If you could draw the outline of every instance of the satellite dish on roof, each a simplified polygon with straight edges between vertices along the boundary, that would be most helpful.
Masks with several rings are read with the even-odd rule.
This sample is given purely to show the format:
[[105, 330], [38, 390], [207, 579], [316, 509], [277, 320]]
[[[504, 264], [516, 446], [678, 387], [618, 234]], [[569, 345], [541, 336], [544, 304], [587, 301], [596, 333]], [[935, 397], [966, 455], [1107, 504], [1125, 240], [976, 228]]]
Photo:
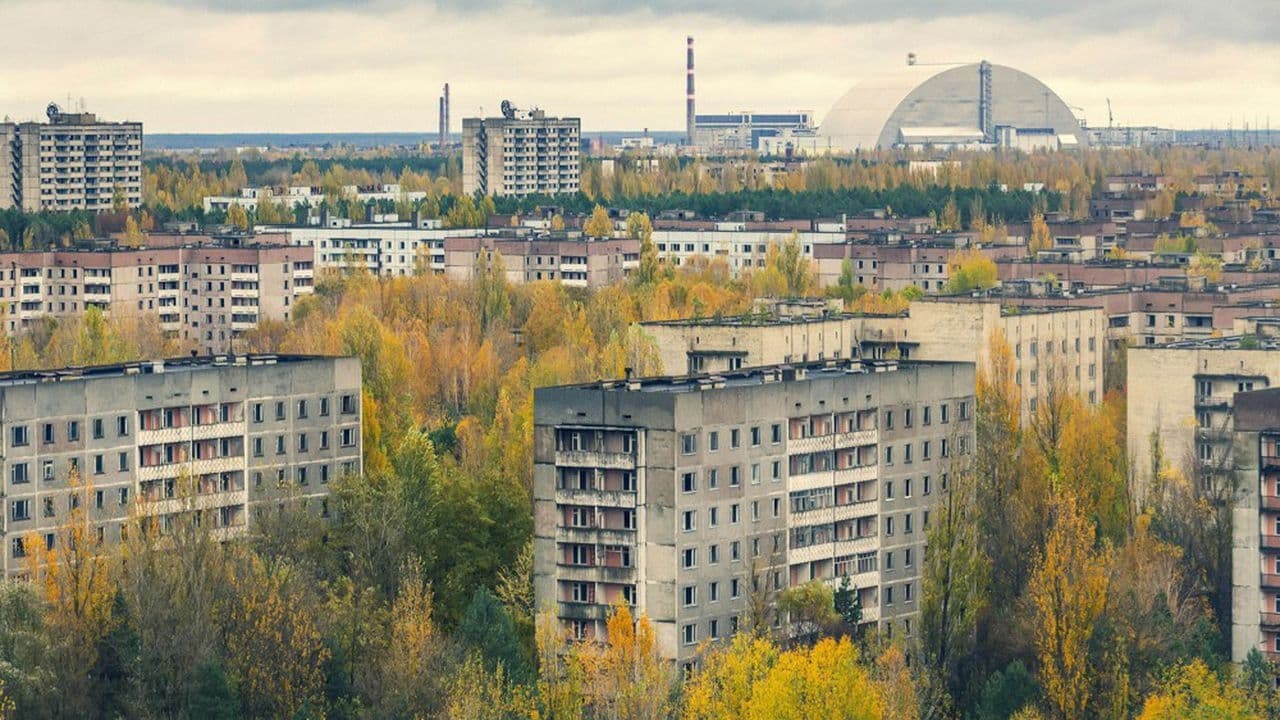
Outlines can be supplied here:
[[46, 109], [47, 116], [51, 121], [61, 114], [61, 108], [55, 103], [50, 102]]
[[504, 117], [508, 119], [512, 119], [515, 117], [516, 109], [514, 105], [508, 100], [503, 100], [501, 104], [501, 112]]

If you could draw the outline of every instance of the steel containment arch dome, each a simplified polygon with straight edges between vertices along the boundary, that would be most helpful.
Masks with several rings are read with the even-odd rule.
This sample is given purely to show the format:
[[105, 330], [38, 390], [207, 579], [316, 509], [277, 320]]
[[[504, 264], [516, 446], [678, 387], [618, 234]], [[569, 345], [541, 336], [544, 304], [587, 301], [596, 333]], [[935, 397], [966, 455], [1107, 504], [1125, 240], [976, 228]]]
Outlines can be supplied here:
[[[823, 119], [818, 131], [820, 145], [833, 150], [890, 148], [933, 133], [955, 137], [970, 137], [981, 132], [979, 112], [981, 90], [980, 63], [948, 67], [903, 66], [861, 81], [837, 101]], [[1087, 138], [1074, 114], [1058, 95], [1036, 78], [1013, 68], [992, 64], [991, 69], [991, 111], [993, 126], [1052, 132], [1066, 145], [1086, 146]]]

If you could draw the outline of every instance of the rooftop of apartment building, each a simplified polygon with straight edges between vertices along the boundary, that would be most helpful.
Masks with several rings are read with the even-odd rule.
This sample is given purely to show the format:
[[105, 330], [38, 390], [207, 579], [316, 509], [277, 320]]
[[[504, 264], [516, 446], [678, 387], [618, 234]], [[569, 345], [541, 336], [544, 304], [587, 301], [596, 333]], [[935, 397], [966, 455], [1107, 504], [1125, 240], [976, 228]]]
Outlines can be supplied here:
[[1160, 345], [1142, 346], [1134, 346], [1130, 348], [1136, 350], [1149, 349], [1193, 349], [1216, 350], [1280, 350], [1280, 337], [1273, 337], [1265, 335], [1255, 335], [1251, 334], [1181, 340]]
[[900, 368], [958, 366], [972, 363], [944, 361], [910, 361], [843, 359], [831, 359], [799, 363], [766, 365], [713, 374], [662, 376], [598, 381], [559, 387], [576, 389], [652, 393], [688, 393], [732, 387], [762, 386], [774, 383], [812, 380], [897, 371]]
[[301, 363], [318, 360], [334, 360], [337, 356], [258, 354], [254, 355], [218, 355], [148, 360], [97, 366], [72, 367], [44, 370], [25, 370], [0, 373], [0, 387], [11, 387], [34, 384], [112, 378], [136, 375], [153, 375], [190, 372], [225, 367], [253, 367]]

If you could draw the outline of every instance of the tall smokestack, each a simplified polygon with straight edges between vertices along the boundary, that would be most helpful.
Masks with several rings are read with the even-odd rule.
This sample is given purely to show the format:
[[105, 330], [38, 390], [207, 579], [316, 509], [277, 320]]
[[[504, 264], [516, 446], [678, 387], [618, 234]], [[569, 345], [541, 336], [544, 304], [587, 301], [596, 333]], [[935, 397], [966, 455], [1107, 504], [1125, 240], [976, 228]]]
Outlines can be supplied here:
[[438, 147], [443, 148], [445, 144], [446, 136], [446, 117], [445, 100], [442, 94], [438, 100], [438, 132], [437, 143]]
[[687, 36], [687, 93], [686, 124], [687, 144], [691, 147], [694, 143], [695, 119], [695, 94], [694, 71], [694, 40], [693, 36]]
[[450, 92], [449, 83], [445, 82], [443, 90], [444, 116], [444, 121], [443, 134], [441, 139], [442, 145], [447, 145], [449, 141], [450, 124], [451, 120]]

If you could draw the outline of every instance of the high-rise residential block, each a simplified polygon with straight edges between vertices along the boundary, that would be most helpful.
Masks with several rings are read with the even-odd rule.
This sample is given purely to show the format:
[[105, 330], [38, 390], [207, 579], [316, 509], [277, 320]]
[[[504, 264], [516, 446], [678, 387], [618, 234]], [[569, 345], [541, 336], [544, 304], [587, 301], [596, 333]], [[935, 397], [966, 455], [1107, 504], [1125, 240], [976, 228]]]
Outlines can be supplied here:
[[84, 511], [100, 539], [107, 544], [119, 541], [128, 521], [153, 517], [163, 531], [177, 513], [198, 513], [220, 538], [244, 535], [253, 525], [257, 508], [291, 499], [305, 501], [314, 512], [327, 515], [329, 486], [341, 476], [361, 472], [361, 372], [359, 359], [298, 356], [220, 356], [211, 358], [155, 361], [108, 366], [0, 374], [0, 445], [3, 449], [3, 517], [0, 521], [3, 576], [24, 574], [39, 548], [55, 549], [73, 511]]
[[520, 113], [504, 102], [504, 117], [464, 118], [462, 135], [463, 153], [463, 191], [469, 195], [477, 192], [494, 196], [524, 196], [538, 194], [551, 195], [577, 193], [580, 187], [580, 119], [547, 117], [541, 109]]
[[653, 621], [661, 654], [686, 663], [705, 641], [723, 640], [748, 627], [788, 627], [776, 609], [777, 598], [788, 588], [815, 580], [838, 587], [847, 580], [856, 595], [865, 621], [896, 637], [917, 637], [925, 536], [931, 513], [973, 448], [974, 364], [844, 360], [761, 367], [715, 375], [622, 380], [536, 390], [534, 435], [535, 589], [539, 608], [550, 608], [578, 639], [601, 639], [612, 604], [628, 603]]
[[141, 122], [101, 122], [92, 112], [64, 113], [55, 105], [49, 105], [47, 122], [0, 123], [0, 209], [18, 208], [28, 212], [81, 210], [104, 211], [112, 209], [113, 199], [118, 196], [131, 208], [142, 203], [142, 162], [143, 127]]
[[1258, 650], [1270, 661], [1280, 660], [1280, 387], [1233, 393], [1232, 450], [1235, 494], [1232, 507], [1232, 600], [1231, 623], [1232, 659], [1244, 663], [1251, 650]]

